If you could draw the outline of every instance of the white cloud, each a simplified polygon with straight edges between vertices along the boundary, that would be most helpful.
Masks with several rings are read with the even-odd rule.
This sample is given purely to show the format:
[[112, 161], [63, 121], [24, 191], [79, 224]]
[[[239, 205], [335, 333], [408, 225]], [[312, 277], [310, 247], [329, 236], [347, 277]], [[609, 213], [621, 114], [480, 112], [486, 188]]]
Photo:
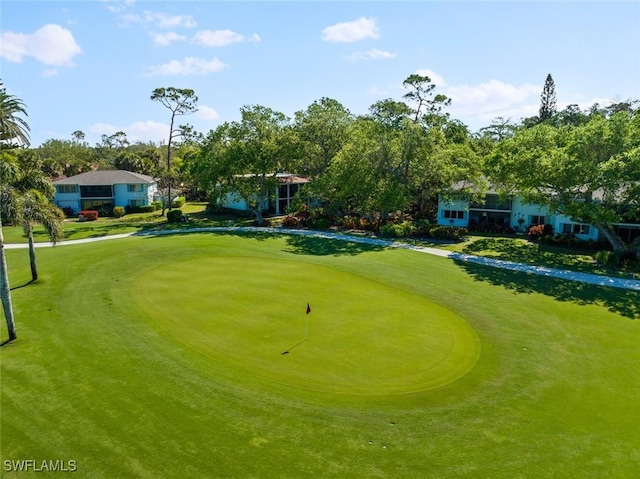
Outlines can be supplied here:
[[370, 49], [372, 50], [361, 52], [355, 52], [347, 57], [348, 59], [353, 60], [384, 59], [390, 59], [395, 58], [397, 54], [377, 49]]
[[525, 84], [517, 86], [494, 79], [476, 85], [452, 85], [447, 83], [442, 76], [430, 70], [418, 70], [418, 74], [429, 77], [437, 87], [435, 92], [446, 95], [453, 103], [445, 110], [450, 113], [452, 118], [459, 119], [473, 129], [489, 125], [493, 119], [500, 117], [509, 118], [515, 121], [537, 114], [540, 89], [539, 85]]
[[97, 123], [89, 127], [89, 132], [99, 135], [112, 135], [117, 132], [122, 131], [127, 135], [127, 139], [131, 142], [141, 141], [145, 142], [152, 141], [156, 143], [166, 142], [168, 135], [169, 126], [163, 123], [152, 121], [138, 121], [126, 126], [117, 126], [106, 123]]
[[147, 75], [151, 77], [156, 76], [172, 76], [203, 75], [220, 71], [228, 66], [217, 58], [207, 60], [200, 58], [188, 57], [182, 60], [175, 60], [161, 65], [148, 68]]
[[59, 71], [57, 69], [53, 68], [51, 69], [47, 69], [43, 71], [42, 75], [45, 77], [51, 77], [57, 75]]
[[195, 115], [198, 119], [205, 120], [215, 120], [219, 119], [219, 115], [217, 111], [211, 107], [205, 106], [200, 105]]
[[133, 0], [99, 0], [102, 2], [107, 4], [107, 9], [113, 13], [118, 13], [125, 10], [134, 4], [136, 2]]
[[367, 38], [378, 38], [379, 34], [379, 29], [374, 18], [369, 18], [361, 17], [354, 21], [339, 23], [325, 28], [322, 32], [323, 36], [323, 40], [330, 42], [335, 42], [350, 43]]
[[260, 37], [255, 33], [250, 36], [246, 36], [228, 29], [223, 30], [206, 30], [198, 31], [194, 36], [192, 40], [193, 43], [199, 44], [211, 47], [221, 47], [229, 45], [233, 43], [250, 42], [256, 43], [260, 41]]
[[197, 24], [193, 17], [189, 15], [169, 15], [163, 12], [154, 12], [156, 11], [145, 10], [142, 14], [130, 13], [121, 14], [119, 17], [125, 24], [143, 24], [152, 25], [158, 28], [194, 28]]
[[509, 108], [513, 105], [522, 103], [530, 99], [532, 95], [537, 98], [540, 92], [540, 87], [536, 85], [526, 84], [520, 86], [516, 86], [505, 83], [498, 80], [493, 79], [478, 85], [460, 85], [456, 86], [448, 85], [445, 89], [445, 94], [452, 99], [452, 103], [455, 103], [468, 110], [473, 111], [477, 106], [482, 105], [497, 110], [501, 110]]
[[425, 76], [429, 77], [432, 83], [438, 87], [442, 87], [446, 85], [446, 84], [443, 77], [429, 69], [421, 69], [416, 72], [418, 75]]
[[73, 57], [83, 51], [76, 41], [70, 31], [58, 25], [52, 24], [47, 24], [31, 34], [4, 32], [0, 34], [0, 57], [12, 62], [22, 62], [23, 57], [32, 57], [44, 65], [53, 66], [74, 66]]
[[173, 42], [180, 41], [185, 41], [186, 37], [182, 35], [178, 34], [174, 32], [169, 32], [165, 33], [155, 33], [151, 35], [154, 42], [158, 45], [165, 46], [169, 45]]

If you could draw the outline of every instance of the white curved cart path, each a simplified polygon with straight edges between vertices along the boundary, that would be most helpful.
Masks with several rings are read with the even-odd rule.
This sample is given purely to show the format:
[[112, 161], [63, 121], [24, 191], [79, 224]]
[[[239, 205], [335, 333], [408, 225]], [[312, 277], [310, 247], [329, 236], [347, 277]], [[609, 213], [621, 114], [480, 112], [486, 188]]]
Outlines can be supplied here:
[[[59, 242], [56, 246], [62, 246], [123, 238], [135, 236], [152, 236], [191, 232], [243, 232], [272, 233], [323, 238], [389, 247], [408, 250], [499, 268], [597, 285], [640, 291], [640, 280], [620, 278], [599, 275], [524, 264], [448, 251], [435, 248], [411, 245], [382, 239], [354, 236], [338, 233], [278, 228], [250, 227], [212, 227], [208, 228], [198, 228], [137, 232]], [[28, 244], [4, 244], [5, 249], [16, 249], [27, 248]], [[36, 243], [36, 247], [53, 247], [54, 243]]]

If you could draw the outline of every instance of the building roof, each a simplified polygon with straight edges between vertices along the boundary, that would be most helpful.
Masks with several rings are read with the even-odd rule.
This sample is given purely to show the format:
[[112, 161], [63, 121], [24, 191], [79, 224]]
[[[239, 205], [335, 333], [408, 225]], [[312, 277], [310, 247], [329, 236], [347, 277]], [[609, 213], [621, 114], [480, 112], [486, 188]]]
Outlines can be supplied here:
[[[289, 173], [279, 173], [275, 174], [266, 174], [267, 177], [275, 177], [277, 182], [281, 184], [285, 183], [298, 184], [302, 184], [307, 183], [311, 180], [307, 177], [301, 176]], [[242, 178], [248, 178], [260, 176], [252, 173], [248, 173], [246, 174], [235, 175], [235, 177]]]
[[100, 170], [82, 173], [74, 176], [54, 181], [54, 184], [70, 184], [83, 186], [100, 185], [127, 184], [138, 184], [142, 183], [147, 184], [155, 183], [155, 179], [150, 176], [123, 170]]

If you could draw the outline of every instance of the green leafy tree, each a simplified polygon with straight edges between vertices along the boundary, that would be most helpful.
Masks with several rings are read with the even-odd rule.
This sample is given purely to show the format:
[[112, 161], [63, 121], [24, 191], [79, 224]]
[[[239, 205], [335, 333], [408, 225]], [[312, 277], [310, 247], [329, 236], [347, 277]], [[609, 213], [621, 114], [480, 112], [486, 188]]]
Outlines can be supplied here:
[[258, 225], [264, 224], [263, 211], [273, 195], [277, 185], [277, 175], [297, 165], [298, 151], [298, 139], [288, 117], [282, 113], [260, 105], [241, 107], [241, 120], [237, 122], [225, 123], [209, 134], [203, 145], [200, 153], [191, 168], [192, 174], [198, 178], [199, 184], [210, 191], [212, 204], [223, 198], [228, 192], [244, 200], [255, 217]]
[[564, 126], [559, 128], [548, 124], [541, 124], [531, 128], [518, 130], [514, 137], [501, 142], [488, 160], [488, 167], [493, 180], [506, 191], [519, 193], [528, 201], [547, 206], [551, 213], [565, 214], [577, 221], [594, 225], [610, 243], [616, 252], [623, 252], [626, 246], [614, 230], [613, 225], [637, 217], [639, 211], [640, 185], [640, 115], [621, 111], [607, 118], [599, 114], [591, 116], [588, 122], [577, 126]]
[[312, 103], [306, 110], [295, 112], [295, 129], [301, 141], [301, 146], [304, 151], [303, 155], [304, 161], [299, 172], [314, 177], [321, 175], [326, 171], [333, 159], [348, 139], [348, 128], [353, 123], [354, 117], [341, 103], [333, 99], [324, 97]]
[[448, 115], [443, 113], [442, 109], [451, 104], [451, 100], [444, 95], [434, 93], [436, 86], [428, 76], [416, 74], [413, 74], [404, 79], [403, 86], [411, 91], [404, 95], [404, 98], [416, 105], [414, 109], [414, 123], [422, 119], [426, 124], [431, 125], [439, 123], [442, 119], [446, 119]]

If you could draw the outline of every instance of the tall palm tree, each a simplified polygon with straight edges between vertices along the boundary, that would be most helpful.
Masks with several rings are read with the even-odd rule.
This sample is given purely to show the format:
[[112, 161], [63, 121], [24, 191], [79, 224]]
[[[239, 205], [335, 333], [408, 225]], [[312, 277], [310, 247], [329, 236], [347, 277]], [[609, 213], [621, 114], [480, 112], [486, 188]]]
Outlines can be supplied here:
[[9, 341], [16, 339], [15, 324], [12, 305], [10, 288], [7, 265], [4, 250], [4, 240], [2, 228], [2, 223], [0, 220], [0, 296], [2, 300], [2, 305], [7, 326], [8, 331]]
[[8, 93], [0, 80], [0, 144], [3, 147], [18, 146], [29, 146], [30, 142], [28, 133], [30, 129], [26, 121], [20, 115], [28, 116], [23, 101]]
[[[3, 150], [17, 146], [29, 146], [29, 127], [26, 121], [21, 116], [28, 116], [23, 101], [8, 93], [0, 80], [0, 186], [7, 185], [16, 178], [17, 168], [13, 157]], [[2, 230], [2, 215], [0, 215], [0, 297], [8, 330], [9, 341], [16, 339], [15, 325], [11, 297], [11, 293], [4, 247], [4, 238]], [[6, 211], [13, 212], [8, 188], [0, 188], [0, 212]]]
[[36, 281], [38, 277], [33, 231], [34, 224], [39, 224], [43, 226], [47, 232], [51, 241], [55, 244], [63, 238], [63, 222], [65, 215], [59, 208], [54, 205], [38, 190], [33, 189], [21, 194], [19, 205], [19, 216], [21, 220], [24, 231], [28, 238], [30, 262], [32, 281]]
[[14, 202], [10, 200], [8, 188], [1, 187], [7, 184], [16, 177], [17, 168], [13, 157], [5, 152], [1, 152], [0, 165], [0, 297], [7, 326], [9, 341], [16, 339], [15, 324], [11, 297], [11, 293], [4, 247], [4, 238], [2, 228], [2, 212], [6, 210], [10, 210], [10, 215], [15, 214], [11, 210], [14, 206]]

